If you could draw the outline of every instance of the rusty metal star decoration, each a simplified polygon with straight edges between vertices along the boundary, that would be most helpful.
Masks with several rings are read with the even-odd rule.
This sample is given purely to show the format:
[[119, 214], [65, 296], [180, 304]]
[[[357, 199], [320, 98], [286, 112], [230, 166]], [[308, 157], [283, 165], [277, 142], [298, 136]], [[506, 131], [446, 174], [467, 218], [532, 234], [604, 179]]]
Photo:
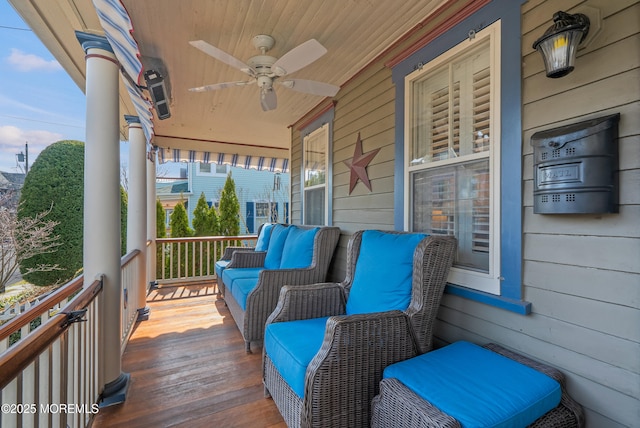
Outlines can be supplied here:
[[362, 141], [359, 132], [355, 147], [354, 156], [349, 160], [342, 161], [350, 168], [350, 185], [349, 194], [351, 194], [357, 183], [359, 178], [371, 192], [372, 190], [371, 184], [367, 174], [366, 168], [371, 161], [375, 156], [379, 152], [380, 148], [376, 149], [365, 154], [362, 151]]

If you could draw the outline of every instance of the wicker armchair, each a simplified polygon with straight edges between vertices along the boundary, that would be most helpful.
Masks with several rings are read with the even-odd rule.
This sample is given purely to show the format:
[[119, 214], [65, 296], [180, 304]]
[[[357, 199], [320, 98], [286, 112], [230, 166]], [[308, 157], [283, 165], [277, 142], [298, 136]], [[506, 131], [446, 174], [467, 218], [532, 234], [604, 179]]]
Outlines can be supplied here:
[[[262, 342], [266, 320], [276, 306], [281, 287], [286, 284], [295, 286], [305, 284], [311, 284], [325, 280], [340, 234], [340, 229], [336, 227], [320, 227], [313, 240], [313, 252], [311, 264], [307, 267], [301, 268], [291, 268], [269, 269], [264, 268], [267, 252], [250, 252], [238, 251], [234, 252], [227, 269], [260, 269], [257, 282], [246, 298], [245, 308], [236, 300], [232, 294], [226, 292], [227, 285], [221, 280], [224, 298], [232, 316], [243, 336], [247, 353], [251, 351], [251, 342], [258, 343]], [[300, 229], [313, 229], [313, 226], [295, 226]]]
[[[454, 418], [446, 414], [430, 403], [419, 396], [396, 378], [386, 378], [381, 381], [379, 394], [372, 401], [372, 428], [460, 428], [461, 424]], [[569, 396], [565, 388], [564, 375], [559, 370], [528, 358], [492, 343], [483, 346], [486, 348], [545, 374], [558, 382], [561, 388], [562, 393], [559, 405], [533, 422], [528, 428], [582, 428], [585, 422], [582, 406]]]
[[[453, 261], [456, 245], [456, 238], [431, 236], [420, 240], [413, 254], [413, 261], [409, 260], [410, 303], [405, 310], [346, 315], [349, 295], [352, 289], [364, 231], [353, 234], [348, 246], [346, 279], [341, 283], [327, 283], [298, 287], [283, 287], [277, 307], [267, 321], [267, 334], [271, 335], [272, 326], [292, 324], [287, 321], [320, 319], [327, 316], [326, 326], [320, 326], [322, 344], [304, 372], [304, 392], [303, 397], [285, 380], [269, 352], [267, 337], [263, 351], [263, 377], [266, 396], [271, 395], [289, 427], [368, 427], [370, 420], [370, 402], [377, 393], [383, 370], [389, 364], [410, 358], [432, 348], [432, 330], [450, 266]], [[394, 274], [393, 266], [378, 280], [386, 284]], [[382, 232], [386, 234], [407, 234], [404, 232]]]

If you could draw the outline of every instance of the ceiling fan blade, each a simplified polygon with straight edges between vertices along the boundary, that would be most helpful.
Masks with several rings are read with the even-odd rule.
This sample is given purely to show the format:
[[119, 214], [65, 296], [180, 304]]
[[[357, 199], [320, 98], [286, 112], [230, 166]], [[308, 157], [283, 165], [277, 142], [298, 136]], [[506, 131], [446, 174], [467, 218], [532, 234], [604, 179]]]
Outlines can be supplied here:
[[249, 84], [254, 83], [255, 80], [250, 80], [248, 81], [241, 81], [227, 82], [207, 85], [199, 87], [190, 88], [189, 91], [194, 92], [202, 92], [227, 88], [237, 86], [243, 86]]
[[254, 76], [256, 71], [243, 62], [229, 54], [214, 46], [202, 40], [197, 40], [195, 41], [190, 41], [189, 43], [196, 48], [218, 60], [223, 62], [248, 74]]
[[277, 98], [275, 90], [272, 88], [264, 88], [260, 93], [260, 99], [262, 110], [265, 111], [274, 110], [277, 106]]
[[315, 61], [325, 54], [328, 51], [319, 42], [314, 39], [310, 39], [294, 48], [285, 54], [272, 65], [271, 69], [277, 76], [283, 76], [294, 72], [301, 69]]
[[340, 88], [340, 87], [327, 83], [302, 79], [287, 79], [287, 80], [279, 82], [281, 85], [293, 90], [300, 92], [323, 96], [332, 97], [336, 95]]

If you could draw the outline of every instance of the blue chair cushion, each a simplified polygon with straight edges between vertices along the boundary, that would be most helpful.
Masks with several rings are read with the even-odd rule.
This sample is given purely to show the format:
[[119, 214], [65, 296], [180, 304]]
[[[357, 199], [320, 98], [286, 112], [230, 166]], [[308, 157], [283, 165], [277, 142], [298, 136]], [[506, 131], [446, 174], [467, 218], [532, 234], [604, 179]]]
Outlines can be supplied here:
[[264, 266], [267, 269], [279, 269], [281, 263], [282, 253], [290, 228], [276, 223], [272, 231], [265, 259]]
[[274, 225], [267, 223], [262, 226], [262, 227], [256, 243], [255, 250], [260, 252], [267, 251], [271, 235], [272, 230]]
[[215, 271], [217, 276], [221, 281], [222, 279], [222, 273], [227, 266], [230, 262], [230, 260], [218, 260], [215, 264]]
[[408, 307], [411, 296], [414, 252], [417, 245], [427, 235], [421, 234], [393, 234], [372, 230], [368, 230], [363, 232], [358, 258], [356, 262], [353, 282], [347, 302], [346, 309], [347, 314], [367, 313], [394, 310], [404, 310]]
[[383, 374], [383, 378], [396, 378], [418, 395], [461, 423], [462, 427], [487, 427], [502, 428], [527, 426], [559, 404], [561, 397], [561, 388], [558, 382], [544, 374], [508, 358], [468, 342], [461, 341], [445, 347], [387, 367]]
[[242, 310], [246, 310], [246, 303], [248, 294], [256, 287], [258, 281], [258, 277], [254, 278], [239, 278], [234, 280], [231, 289], [231, 294]]
[[233, 292], [233, 288], [234, 284], [237, 279], [245, 279], [249, 278], [257, 280], [260, 272], [264, 268], [228, 268], [223, 271], [222, 278], [224, 284], [227, 290]]
[[278, 372], [297, 395], [302, 398], [304, 394], [305, 373], [310, 362], [320, 349], [324, 338], [324, 334], [328, 317], [301, 320], [269, 324], [265, 330], [264, 347], [265, 351], [269, 356]]
[[290, 230], [286, 239], [283, 249], [280, 269], [291, 268], [305, 268], [310, 266], [312, 262], [314, 249], [314, 240], [319, 228], [305, 229], [295, 226], [289, 226]]

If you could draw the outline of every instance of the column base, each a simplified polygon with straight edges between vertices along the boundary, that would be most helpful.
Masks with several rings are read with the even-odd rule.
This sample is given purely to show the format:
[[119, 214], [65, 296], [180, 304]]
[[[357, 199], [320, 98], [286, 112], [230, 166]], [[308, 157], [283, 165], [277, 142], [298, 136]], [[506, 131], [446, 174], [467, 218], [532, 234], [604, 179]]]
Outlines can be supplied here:
[[130, 381], [130, 373], [121, 373], [117, 379], [105, 385], [102, 397], [98, 404], [100, 409], [102, 408], [122, 403], [126, 400], [126, 396]]
[[141, 321], [145, 321], [149, 319], [150, 312], [150, 308], [147, 306], [146, 306], [143, 308], [138, 309], [138, 311], [137, 322]]

